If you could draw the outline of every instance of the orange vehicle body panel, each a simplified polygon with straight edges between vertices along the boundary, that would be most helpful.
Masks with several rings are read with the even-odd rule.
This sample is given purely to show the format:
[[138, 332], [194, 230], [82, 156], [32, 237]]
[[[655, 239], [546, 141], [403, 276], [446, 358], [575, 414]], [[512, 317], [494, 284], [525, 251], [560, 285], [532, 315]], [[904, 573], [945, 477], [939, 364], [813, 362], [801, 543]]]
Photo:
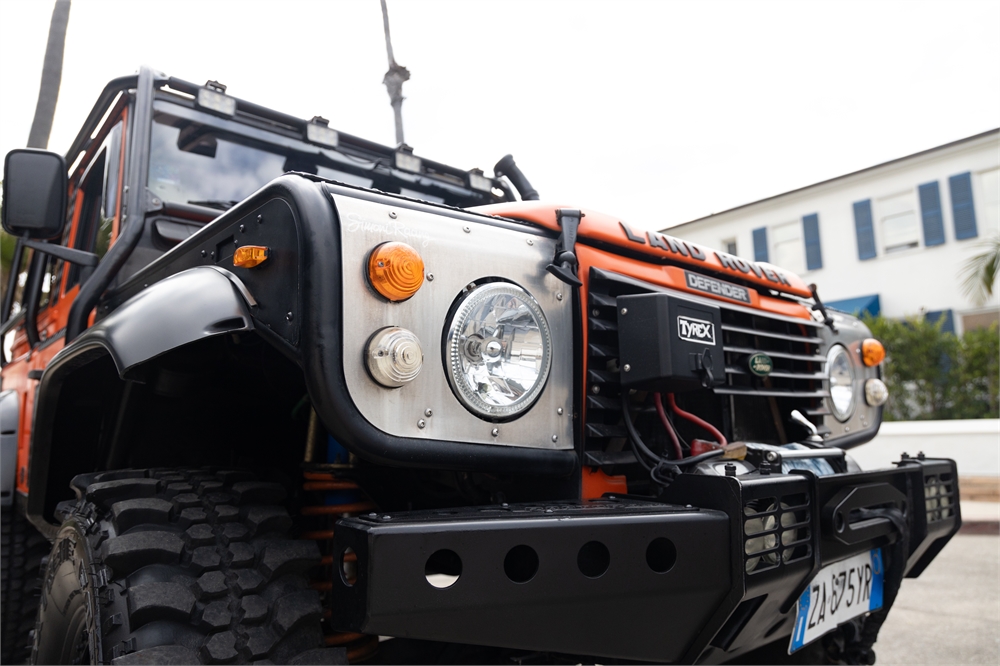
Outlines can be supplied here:
[[[3, 368], [3, 388], [15, 390], [19, 393], [19, 417], [17, 471], [17, 491], [26, 495], [29, 490], [27, 479], [34, 410], [36, 380], [29, 378], [29, 371], [44, 370], [55, 355], [65, 347], [65, 338], [59, 338], [31, 352], [23, 326], [15, 332], [11, 350], [12, 361]], [[79, 283], [66, 291], [70, 271], [64, 268], [57, 292], [60, 297], [40, 310], [37, 321], [40, 338], [50, 340], [66, 328], [71, 307], [80, 290]], [[93, 147], [80, 162], [80, 166], [73, 175], [74, 181], [71, 185], [69, 205], [72, 213], [68, 238], [72, 247], [77, 237], [83, 206], [84, 194], [78, 186], [86, 165], [100, 147], [108, 130], [121, 120], [126, 128], [128, 110], [121, 101], [118, 106], [120, 113], [112, 113], [93, 143]], [[109, 247], [114, 244], [118, 235], [127, 143], [123, 136], [120, 147], [116, 205], [113, 215], [112, 231]], [[90, 312], [88, 326], [93, 324], [95, 312]]]
[[[668, 258], [679, 263], [711, 269], [722, 275], [728, 274], [757, 285], [802, 297], [811, 297], [811, 290], [800, 277], [766, 263], [749, 261], [721, 252], [709, 250], [697, 245], [656, 232], [634, 229], [617, 218], [595, 211], [580, 209], [584, 215], [578, 229], [578, 236], [593, 242], [611, 245], [626, 251], [661, 259]], [[522, 220], [556, 231], [561, 230], [555, 212], [560, 208], [575, 208], [537, 201], [523, 201], [487, 205], [474, 208], [476, 212]]]

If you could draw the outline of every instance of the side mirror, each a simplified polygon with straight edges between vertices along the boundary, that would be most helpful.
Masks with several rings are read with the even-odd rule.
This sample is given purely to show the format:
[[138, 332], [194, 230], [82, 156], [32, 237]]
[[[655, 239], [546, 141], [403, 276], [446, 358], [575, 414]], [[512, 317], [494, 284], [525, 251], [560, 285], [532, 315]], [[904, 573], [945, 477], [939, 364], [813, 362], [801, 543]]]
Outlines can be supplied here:
[[14, 236], [45, 240], [58, 238], [62, 233], [65, 224], [67, 201], [68, 180], [66, 164], [62, 156], [52, 152], [32, 149], [17, 149], [7, 153], [4, 163], [2, 223], [3, 229]]

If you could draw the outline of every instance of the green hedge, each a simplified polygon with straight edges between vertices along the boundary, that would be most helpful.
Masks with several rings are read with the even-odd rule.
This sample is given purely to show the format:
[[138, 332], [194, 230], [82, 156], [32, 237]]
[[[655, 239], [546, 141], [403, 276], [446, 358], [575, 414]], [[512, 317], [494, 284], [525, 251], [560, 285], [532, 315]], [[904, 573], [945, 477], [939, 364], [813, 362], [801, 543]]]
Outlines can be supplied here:
[[961, 337], [941, 330], [943, 318], [934, 324], [918, 316], [902, 320], [868, 317], [865, 321], [876, 338], [883, 342], [887, 351], [887, 358], [883, 367], [883, 378], [889, 389], [889, 399], [884, 412], [884, 420], [916, 420], [994, 418], [1000, 417], [1000, 387], [1000, 336], [996, 323], [987, 328], [968, 331]]

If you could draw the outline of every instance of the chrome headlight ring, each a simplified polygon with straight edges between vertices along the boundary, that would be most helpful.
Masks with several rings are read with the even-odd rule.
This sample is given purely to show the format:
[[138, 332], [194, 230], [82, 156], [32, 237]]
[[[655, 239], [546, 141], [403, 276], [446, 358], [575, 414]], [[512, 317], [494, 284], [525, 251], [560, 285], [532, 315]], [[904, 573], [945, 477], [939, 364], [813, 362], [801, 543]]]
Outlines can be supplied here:
[[831, 347], [827, 355], [826, 370], [830, 392], [829, 403], [832, 413], [837, 420], [843, 422], [847, 421], [853, 413], [857, 403], [855, 386], [856, 372], [851, 356], [847, 349], [838, 344]]
[[446, 373], [452, 390], [461, 403], [471, 412], [484, 420], [501, 421], [513, 419], [530, 409], [543, 390], [551, 367], [552, 347], [550, 331], [542, 309], [527, 291], [510, 282], [488, 282], [460, 295], [446, 328], [443, 342]]

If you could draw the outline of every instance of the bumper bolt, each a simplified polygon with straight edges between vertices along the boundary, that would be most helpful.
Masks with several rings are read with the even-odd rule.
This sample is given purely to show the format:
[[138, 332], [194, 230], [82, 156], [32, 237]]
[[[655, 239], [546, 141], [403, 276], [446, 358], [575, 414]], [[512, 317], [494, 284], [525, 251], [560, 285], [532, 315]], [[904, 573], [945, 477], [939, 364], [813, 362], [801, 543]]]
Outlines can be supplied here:
[[736, 476], [736, 468], [735, 464], [731, 463], [727, 463], [725, 466], [725, 476]]

